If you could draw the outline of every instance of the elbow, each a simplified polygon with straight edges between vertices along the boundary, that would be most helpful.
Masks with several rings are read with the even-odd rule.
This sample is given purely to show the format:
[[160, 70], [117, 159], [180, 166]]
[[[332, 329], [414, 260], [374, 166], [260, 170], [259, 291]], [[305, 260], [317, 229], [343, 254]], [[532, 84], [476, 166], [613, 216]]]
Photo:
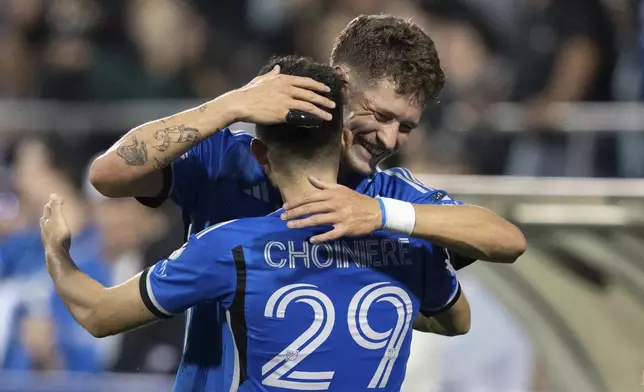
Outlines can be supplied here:
[[94, 326], [90, 328], [86, 328], [89, 333], [95, 338], [103, 338], [111, 335], [104, 329], [103, 329], [99, 326]]
[[450, 332], [451, 332], [451, 336], [461, 336], [466, 334], [470, 331], [471, 325], [471, 320], [469, 316], [469, 314], [467, 317], [463, 317], [463, 319], [453, 325]]
[[513, 230], [509, 235], [509, 239], [508, 243], [509, 244], [507, 263], [514, 263], [518, 258], [524, 254], [527, 249], [527, 241], [524, 235], [517, 227], [513, 225]]
[[105, 162], [106, 157], [102, 156], [93, 161], [90, 167], [89, 174], [89, 181], [94, 188], [102, 195], [109, 198], [114, 198], [121, 197], [117, 184], [118, 184], [118, 179], [113, 175], [111, 170], [107, 166]]
[[79, 322], [88, 333], [95, 338], [103, 338], [109, 335], [108, 331], [100, 320], [97, 316], [96, 312], [92, 312], [82, 319], [84, 320], [79, 320]]
[[117, 334], [117, 331], [112, 330], [107, 324], [100, 321], [101, 320], [94, 319], [89, 322], [84, 326], [88, 333], [95, 338], [103, 338]]
[[520, 256], [524, 254], [527, 249], [527, 241], [523, 233], [515, 226], [508, 223], [508, 227], [497, 237], [503, 240], [496, 242], [501, 244], [502, 249], [496, 256], [492, 255], [489, 256], [487, 261], [507, 264], [511, 264], [518, 260]]
[[114, 335], [119, 331], [114, 331], [110, 326], [109, 317], [103, 315], [99, 312], [97, 310], [93, 310], [85, 316], [81, 323], [83, 327], [89, 334], [95, 338], [103, 338]]

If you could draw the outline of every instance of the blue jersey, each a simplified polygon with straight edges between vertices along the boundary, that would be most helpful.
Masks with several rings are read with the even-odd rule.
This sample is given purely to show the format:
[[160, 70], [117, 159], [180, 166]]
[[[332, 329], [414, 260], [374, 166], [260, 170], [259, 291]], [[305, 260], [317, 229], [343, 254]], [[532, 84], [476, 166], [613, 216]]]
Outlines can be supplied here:
[[[282, 206], [280, 192], [272, 187], [250, 150], [250, 146], [253, 136], [244, 132], [236, 132], [225, 129], [206, 139], [175, 161], [164, 173], [164, 189], [159, 198], [138, 198], [141, 203], [152, 207], [160, 205], [166, 198], [170, 198], [181, 208], [186, 230], [186, 237], [218, 223], [241, 218], [264, 216]], [[186, 341], [199, 341], [204, 350], [191, 350], [189, 344], [185, 347], [177, 378], [177, 382], [192, 377], [205, 377], [202, 373], [207, 370], [209, 380], [218, 379], [220, 383], [217, 391], [229, 391], [233, 386], [232, 378], [235, 354], [233, 340], [225, 308], [217, 302], [207, 302], [191, 307], [186, 313]], [[387, 197], [419, 204], [460, 204], [444, 191], [426, 187], [414, 178], [408, 170], [401, 168], [380, 170], [367, 177], [357, 175], [341, 178], [341, 183], [365, 195]]]
[[[164, 190], [159, 198], [137, 198], [143, 204], [154, 207], [160, 205], [166, 198], [170, 198], [181, 208], [187, 235], [198, 232], [214, 224], [240, 218], [264, 216], [281, 207], [282, 203], [280, 194], [270, 183], [250, 150], [250, 146], [253, 136], [244, 132], [236, 132], [225, 129], [208, 138], [190, 150], [167, 168], [165, 173]], [[428, 188], [413, 177], [409, 170], [402, 168], [393, 168], [386, 170], [378, 170], [370, 176], [354, 175], [339, 179], [341, 183], [363, 194], [374, 197], [379, 196], [393, 198], [418, 204], [462, 204], [458, 201], [453, 199], [443, 190]]]
[[[453, 273], [448, 267], [444, 250], [424, 241], [382, 231], [362, 238], [346, 238], [322, 244], [310, 244], [309, 237], [330, 230], [329, 226], [292, 230], [279, 218], [279, 211], [266, 217], [242, 219], [214, 226], [190, 238], [186, 245], [142, 274], [140, 287], [143, 300], [151, 311], [160, 317], [169, 317], [201, 304], [215, 303], [223, 308], [234, 357], [227, 363], [220, 363], [220, 355], [201, 339], [187, 335], [186, 357], [194, 359], [200, 366], [181, 368], [174, 387], [176, 391], [231, 391], [269, 391], [299, 390], [364, 391], [375, 388], [384, 391], [399, 391], [403, 382], [411, 338], [412, 321], [419, 312], [430, 316], [452, 305], [459, 297], [460, 287]], [[226, 368], [231, 383], [222, 389], [221, 373], [213, 371], [210, 365]]]

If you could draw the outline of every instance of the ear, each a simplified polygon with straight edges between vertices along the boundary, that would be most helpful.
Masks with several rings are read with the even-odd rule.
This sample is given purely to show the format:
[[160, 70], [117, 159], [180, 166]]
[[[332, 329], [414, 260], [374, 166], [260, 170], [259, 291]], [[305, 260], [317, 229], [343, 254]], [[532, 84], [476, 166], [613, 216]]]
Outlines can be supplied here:
[[345, 81], [345, 82], [349, 83], [350, 76], [347, 68], [341, 65], [335, 65], [334, 68], [335, 72], [339, 74]]
[[263, 142], [256, 138], [251, 140], [251, 151], [260, 165], [263, 167], [269, 165], [269, 161], [267, 156], [268, 154], [268, 148]]

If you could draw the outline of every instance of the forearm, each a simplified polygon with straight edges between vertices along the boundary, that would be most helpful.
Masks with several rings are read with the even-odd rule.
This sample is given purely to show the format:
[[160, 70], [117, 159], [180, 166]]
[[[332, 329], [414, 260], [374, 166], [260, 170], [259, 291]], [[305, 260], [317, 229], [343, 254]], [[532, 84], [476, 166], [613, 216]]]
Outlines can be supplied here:
[[95, 337], [103, 337], [131, 330], [148, 324], [156, 320], [153, 314], [148, 311], [139, 294], [140, 273], [136, 275], [124, 283], [117, 286], [107, 288], [78, 269], [68, 253], [56, 251], [48, 251], [46, 257], [49, 272], [53, 279], [56, 289], [62, 300], [76, 321]]
[[90, 180], [98, 191], [109, 197], [157, 196], [161, 189], [162, 183], [154, 178], [154, 173], [165, 167], [200, 142], [236, 121], [236, 115], [229, 96], [225, 95], [200, 106], [159, 120], [152, 121], [134, 128], [113, 145], [107, 152], [93, 162], [90, 172]]
[[471, 312], [469, 303], [463, 291], [461, 291], [455, 303], [450, 307], [432, 316], [426, 316], [419, 312], [413, 322], [413, 329], [422, 332], [433, 333], [446, 336], [455, 336], [467, 334], [471, 326]]
[[61, 251], [54, 251], [48, 250], [46, 253], [47, 264], [48, 270], [53, 280], [56, 289], [63, 302], [66, 306], [76, 321], [80, 324], [93, 335], [98, 335], [97, 326], [95, 322], [96, 318], [96, 311], [98, 308], [106, 289], [105, 287], [82, 272], [75, 264], [68, 253]]
[[492, 212], [478, 206], [449, 206], [423, 205], [415, 204], [416, 220], [412, 235], [416, 237], [423, 238], [434, 244], [454, 251], [463, 256], [484, 261], [512, 263], [525, 251], [526, 243], [524, 236], [516, 226]]
[[420, 314], [413, 320], [413, 329], [417, 331], [427, 333], [431, 333], [446, 336], [455, 336], [460, 334], [455, 331], [451, 331], [449, 330], [433, 317], [427, 317]]

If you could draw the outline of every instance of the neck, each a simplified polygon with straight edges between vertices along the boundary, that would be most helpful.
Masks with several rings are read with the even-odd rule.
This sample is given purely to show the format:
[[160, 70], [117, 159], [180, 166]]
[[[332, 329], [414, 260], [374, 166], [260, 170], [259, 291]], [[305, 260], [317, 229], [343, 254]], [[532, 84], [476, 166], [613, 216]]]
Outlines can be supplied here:
[[314, 177], [322, 181], [334, 184], [336, 184], [338, 176], [337, 167], [329, 169], [322, 170], [320, 169], [308, 169], [300, 171], [287, 177], [280, 178], [276, 178], [277, 186], [285, 203], [288, 203], [305, 194], [321, 191], [310, 183], [309, 176]]

